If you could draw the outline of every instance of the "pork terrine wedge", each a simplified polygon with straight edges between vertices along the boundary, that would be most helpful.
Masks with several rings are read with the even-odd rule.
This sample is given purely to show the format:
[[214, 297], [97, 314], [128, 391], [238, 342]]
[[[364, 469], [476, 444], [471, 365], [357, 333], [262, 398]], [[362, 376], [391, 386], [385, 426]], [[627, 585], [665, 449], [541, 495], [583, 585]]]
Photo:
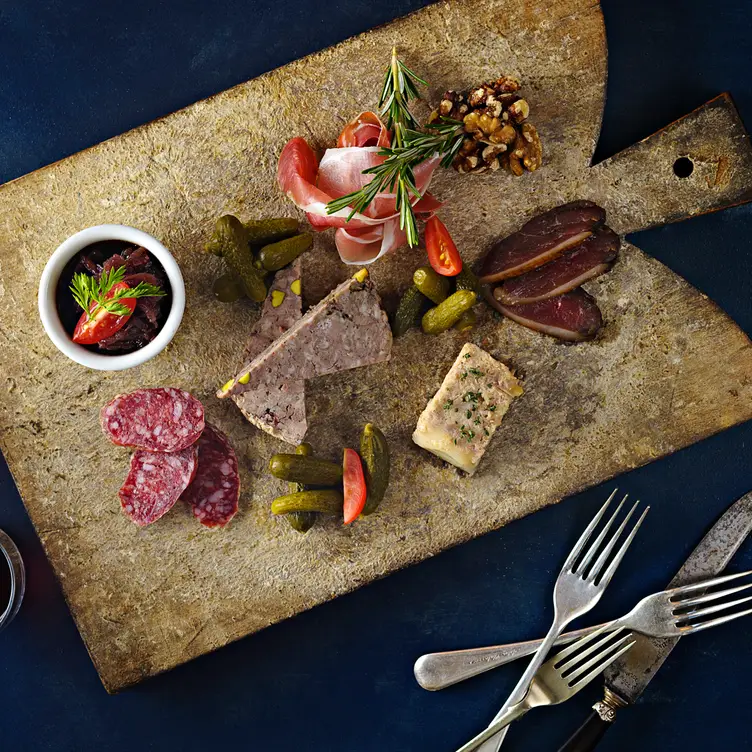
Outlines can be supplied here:
[[386, 313], [382, 310], [380, 297], [363, 269], [333, 290], [319, 303], [308, 311], [299, 321], [247, 365], [217, 393], [220, 398], [238, 395], [265, 384], [286, 384], [292, 381], [312, 378], [387, 361], [391, 354], [392, 336]]
[[[276, 384], [260, 384], [240, 394], [234, 395], [233, 399], [250, 423], [275, 437], [292, 444], [299, 444], [303, 439], [307, 430], [305, 395], [305, 383], [301, 378]], [[301, 264], [297, 259], [293, 264], [277, 273], [271, 285], [262, 309], [261, 317], [253, 327], [246, 353], [247, 360], [254, 359], [302, 318]]]
[[493, 436], [514, 398], [520, 396], [523, 391], [518, 381], [509, 369], [475, 344], [466, 343], [439, 389], [420, 416], [412, 439], [418, 445], [470, 474], [474, 473]]

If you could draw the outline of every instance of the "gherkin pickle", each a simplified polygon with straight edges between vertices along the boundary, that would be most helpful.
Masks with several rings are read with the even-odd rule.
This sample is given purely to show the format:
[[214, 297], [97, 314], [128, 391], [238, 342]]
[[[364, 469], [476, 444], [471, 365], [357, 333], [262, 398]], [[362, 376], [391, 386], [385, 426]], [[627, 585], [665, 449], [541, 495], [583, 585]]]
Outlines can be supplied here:
[[216, 279], [213, 285], [213, 293], [218, 300], [225, 303], [231, 303], [236, 301], [245, 294], [240, 282], [233, 273], [228, 272]]
[[429, 266], [418, 267], [414, 273], [413, 280], [415, 285], [419, 291], [436, 305], [442, 302], [448, 297], [450, 290], [450, 278], [438, 274], [434, 269]]
[[297, 234], [299, 225], [298, 220], [293, 218], [270, 218], [272, 219], [252, 220], [244, 223], [248, 236], [249, 243], [257, 246], [261, 246], [291, 237]]
[[426, 297], [419, 291], [415, 285], [411, 285], [402, 296], [393, 320], [393, 333], [396, 338], [404, 334], [410, 329], [419, 325], [422, 312], [428, 301]]
[[453, 328], [461, 332], [466, 332], [472, 329], [477, 324], [477, 317], [475, 313], [471, 308], [462, 314], [459, 320], [455, 324]]
[[213, 237], [207, 245], [207, 250], [222, 256], [230, 268], [241, 281], [247, 295], [256, 302], [262, 302], [266, 296], [266, 287], [262, 274], [253, 266], [253, 257], [249, 249], [247, 231], [241, 222], [235, 217], [231, 215], [225, 215], [217, 220]]
[[384, 435], [374, 424], [367, 423], [364, 428], [361, 436], [360, 453], [363, 462], [367, 491], [366, 503], [362, 511], [363, 516], [375, 512], [385, 495], [389, 481], [390, 471], [390, 458], [388, 444]]
[[456, 282], [456, 290], [470, 290], [478, 293], [479, 289], [479, 285], [478, 280], [474, 273], [469, 269], [467, 265], [463, 265], [463, 268], [455, 278]]
[[477, 301], [477, 296], [473, 291], [465, 290], [459, 290], [450, 296], [440, 304], [426, 312], [422, 319], [422, 329], [427, 334], [439, 334], [454, 326], [463, 314], [472, 308]]
[[266, 245], [259, 251], [258, 258], [266, 271], [277, 271], [291, 263], [303, 253], [311, 247], [313, 243], [313, 237], [311, 233], [302, 233], [293, 237], [287, 238], [271, 244]]
[[329, 486], [341, 483], [343, 471], [341, 463], [335, 463], [313, 457], [296, 454], [279, 453], [272, 456], [269, 462], [269, 470], [272, 475], [280, 479], [311, 485], [322, 486]]
[[[316, 518], [316, 512], [306, 511], [295, 511], [287, 514], [286, 517], [291, 527], [298, 532], [305, 533], [315, 524]], [[306, 443], [302, 443], [295, 448], [295, 454], [305, 456], [309, 456], [312, 452], [312, 448], [310, 444]], [[290, 494], [302, 492], [308, 490], [306, 485], [291, 481], [288, 485]]]
[[316, 489], [284, 495], [276, 498], [272, 503], [271, 510], [273, 514], [289, 514], [293, 512], [318, 512], [333, 515], [341, 515], [344, 503], [343, 492], [337, 489]]

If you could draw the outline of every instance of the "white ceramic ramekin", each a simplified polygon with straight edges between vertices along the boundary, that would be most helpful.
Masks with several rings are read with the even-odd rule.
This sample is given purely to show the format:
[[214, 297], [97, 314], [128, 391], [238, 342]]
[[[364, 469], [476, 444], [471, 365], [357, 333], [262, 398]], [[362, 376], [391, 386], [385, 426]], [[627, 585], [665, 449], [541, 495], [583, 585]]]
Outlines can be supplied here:
[[[106, 371], [119, 371], [139, 365], [153, 358], [169, 344], [182, 321], [185, 305], [185, 286], [179, 266], [169, 251], [155, 238], [140, 230], [123, 225], [107, 224], [87, 228], [68, 238], [54, 252], [44, 268], [39, 285], [38, 304], [41, 321], [48, 336], [60, 351], [74, 361], [91, 369]], [[56, 291], [60, 276], [69, 260], [81, 250], [95, 243], [109, 240], [119, 240], [132, 245], [144, 247], [163, 266], [171, 287], [172, 303], [165, 322], [154, 340], [145, 346], [131, 353], [120, 355], [107, 355], [93, 352], [73, 342], [70, 336], [63, 327], [57, 310]]]

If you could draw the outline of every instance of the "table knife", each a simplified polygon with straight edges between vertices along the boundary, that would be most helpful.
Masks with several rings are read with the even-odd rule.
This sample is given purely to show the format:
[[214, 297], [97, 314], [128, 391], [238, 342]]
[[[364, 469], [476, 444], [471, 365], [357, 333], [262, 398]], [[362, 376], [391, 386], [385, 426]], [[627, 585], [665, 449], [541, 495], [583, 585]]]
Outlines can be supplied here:
[[[592, 752], [614, 721], [618, 709], [632, 704], [638, 699], [677, 643], [680, 638], [650, 638], [635, 633], [634, 638], [636, 643], [629, 652], [609, 666], [604, 673], [605, 682], [603, 699], [595, 704], [589, 717], [567, 742], [560, 748], [558, 752]], [[752, 491], [730, 506], [700, 542], [668, 585], [671, 588], [693, 583], [720, 574], [752, 530]]]

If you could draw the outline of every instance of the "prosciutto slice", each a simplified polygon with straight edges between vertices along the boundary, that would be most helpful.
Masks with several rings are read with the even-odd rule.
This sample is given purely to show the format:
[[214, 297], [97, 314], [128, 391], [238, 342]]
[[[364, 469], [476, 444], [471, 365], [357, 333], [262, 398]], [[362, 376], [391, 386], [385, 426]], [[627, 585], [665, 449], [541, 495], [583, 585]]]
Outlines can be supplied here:
[[[364, 112], [348, 124], [339, 136], [337, 148], [327, 149], [319, 163], [311, 147], [302, 137], [293, 138], [283, 149], [278, 163], [278, 181], [281, 188], [297, 206], [305, 211], [309, 222], [317, 230], [336, 228], [335, 241], [340, 257], [347, 264], [368, 264], [404, 244], [406, 239], [399, 225], [395, 193], [379, 193], [363, 213], [356, 212], [350, 219], [351, 209], [347, 208], [328, 215], [325, 206], [332, 200], [359, 190], [373, 178], [363, 171], [380, 164], [387, 158], [380, 154], [381, 149], [390, 144], [390, 134], [374, 112]], [[422, 218], [429, 218], [441, 205], [427, 190], [440, 158], [436, 156], [421, 163], [414, 170], [415, 181], [420, 195], [413, 200], [414, 211]]]

